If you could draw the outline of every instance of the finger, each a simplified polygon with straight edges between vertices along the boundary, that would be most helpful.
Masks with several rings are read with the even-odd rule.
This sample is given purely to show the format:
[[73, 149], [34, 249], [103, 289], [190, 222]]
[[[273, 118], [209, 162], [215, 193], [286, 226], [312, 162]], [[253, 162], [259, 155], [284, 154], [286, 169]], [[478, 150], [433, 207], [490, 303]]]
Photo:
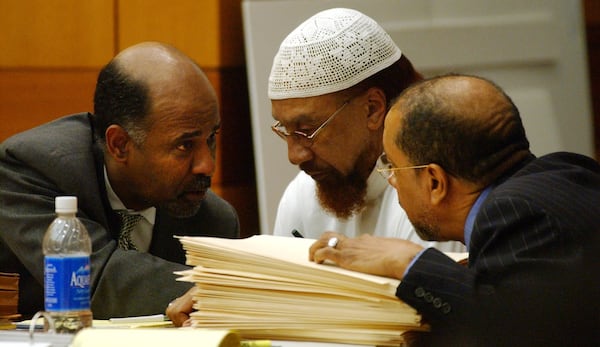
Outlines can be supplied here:
[[319, 239], [312, 244], [309, 249], [309, 259], [310, 261], [314, 261], [314, 254], [319, 250], [324, 247], [326, 247], [326, 244], [323, 243], [321, 239]]
[[334, 232], [329, 231], [325, 231], [318, 240], [313, 243], [309, 249], [309, 260], [311, 261], [315, 261], [314, 254], [319, 250], [325, 247], [328, 247], [328, 243], [331, 238], [336, 237], [340, 240], [341, 237], [342, 236]]
[[172, 320], [173, 324], [177, 327], [185, 326], [185, 322], [186, 322], [190, 319], [188, 315], [184, 313], [178, 313]]
[[169, 318], [175, 326], [181, 326], [189, 318], [189, 314], [193, 311], [193, 295], [196, 291], [195, 287], [192, 288], [182, 296], [170, 302], [166, 309], [166, 313]]
[[184, 321], [188, 319], [189, 318], [186, 313], [181, 312], [181, 308], [176, 299], [171, 302], [168, 306], [166, 310], [166, 314], [173, 323], [174, 325], [178, 327], [182, 325]]
[[322, 263], [326, 260], [332, 261], [333, 262], [337, 264], [339, 263], [340, 251], [334, 248], [333, 248], [326, 245], [314, 252], [314, 261], [317, 263]]
[[165, 313], [168, 318], [173, 322], [176, 315], [175, 309], [174, 306], [174, 301], [176, 300], [174, 300], [170, 302], [165, 310]]

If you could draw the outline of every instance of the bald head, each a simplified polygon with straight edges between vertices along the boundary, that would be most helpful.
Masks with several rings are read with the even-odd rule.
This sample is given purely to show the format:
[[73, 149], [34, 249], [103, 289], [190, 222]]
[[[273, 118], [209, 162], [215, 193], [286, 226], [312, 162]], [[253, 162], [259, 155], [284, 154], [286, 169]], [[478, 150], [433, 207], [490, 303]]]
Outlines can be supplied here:
[[495, 83], [482, 78], [464, 75], [446, 75], [426, 80], [409, 87], [394, 104], [386, 121], [387, 136], [393, 136], [394, 142], [408, 157], [414, 165], [432, 163], [436, 163], [455, 176], [474, 182], [489, 183], [502, 174], [517, 162], [529, 154], [529, 146], [518, 110], [509, 97]]
[[119, 53], [113, 60], [119, 67], [123, 73], [127, 74], [131, 78], [145, 83], [150, 87], [164, 87], [164, 83], [172, 84], [176, 84], [183, 79], [196, 78], [203, 80], [207, 85], [206, 87], [210, 87], [206, 76], [193, 60], [172, 46], [157, 42], [145, 42], [130, 47]]
[[116, 56], [113, 59], [122, 69], [126, 71], [132, 76], [138, 78], [149, 77], [155, 68], [162, 70], [171, 69], [177, 64], [182, 62], [191, 63], [190, 59], [172, 46], [156, 42], [144, 42], [139, 44], [129, 47], [122, 51]]
[[157, 42], [144, 42], [125, 49], [112, 59], [101, 71], [98, 78], [94, 100], [94, 117], [96, 125], [95, 129], [99, 138], [103, 139], [105, 129], [111, 124], [118, 124], [128, 129], [133, 134], [143, 132], [141, 128], [151, 114], [158, 110], [171, 109], [179, 107], [183, 101], [190, 102], [202, 103], [206, 109], [217, 109], [216, 93], [204, 73], [193, 60], [172, 46]]
[[449, 75], [438, 78], [434, 78], [406, 91], [403, 104], [411, 104], [416, 105], [423, 102], [426, 95], [430, 102], [434, 102], [443, 108], [454, 117], [470, 119], [475, 122], [498, 124], [513, 118], [513, 114], [518, 112], [509, 97], [497, 86], [490, 81], [475, 76], [457, 75]]

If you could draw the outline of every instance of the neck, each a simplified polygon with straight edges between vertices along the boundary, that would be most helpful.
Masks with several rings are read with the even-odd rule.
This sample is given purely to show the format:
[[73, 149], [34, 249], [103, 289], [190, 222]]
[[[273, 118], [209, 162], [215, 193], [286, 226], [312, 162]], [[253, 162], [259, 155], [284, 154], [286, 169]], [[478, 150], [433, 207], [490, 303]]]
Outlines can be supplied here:
[[444, 226], [444, 232], [448, 237], [449, 240], [455, 240], [465, 243], [464, 236], [464, 231], [465, 225], [468, 215], [479, 196], [485, 187], [475, 184], [454, 178], [452, 178], [453, 192], [442, 208], [442, 210], [447, 211], [443, 215], [445, 220], [440, 224]]
[[122, 172], [121, 167], [118, 162], [116, 162], [109, 160], [105, 160], [107, 178], [110, 183], [111, 188], [119, 199], [127, 209], [141, 210], [147, 207], [140, 206], [134, 202], [135, 200], [131, 194], [129, 194], [130, 188], [131, 188], [126, 174]]

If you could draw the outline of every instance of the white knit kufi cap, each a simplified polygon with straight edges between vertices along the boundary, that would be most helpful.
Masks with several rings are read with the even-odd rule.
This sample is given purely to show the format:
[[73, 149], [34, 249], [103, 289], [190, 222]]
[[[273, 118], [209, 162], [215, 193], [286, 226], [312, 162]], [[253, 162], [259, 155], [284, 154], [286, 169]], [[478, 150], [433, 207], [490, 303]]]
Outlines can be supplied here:
[[270, 99], [298, 98], [322, 95], [346, 89], [357, 84], [365, 79], [390, 66], [401, 57], [401, 52], [387, 33], [371, 18], [353, 9], [335, 8], [320, 12], [305, 21], [288, 35], [281, 44], [279, 50], [275, 56], [269, 78], [268, 95]]

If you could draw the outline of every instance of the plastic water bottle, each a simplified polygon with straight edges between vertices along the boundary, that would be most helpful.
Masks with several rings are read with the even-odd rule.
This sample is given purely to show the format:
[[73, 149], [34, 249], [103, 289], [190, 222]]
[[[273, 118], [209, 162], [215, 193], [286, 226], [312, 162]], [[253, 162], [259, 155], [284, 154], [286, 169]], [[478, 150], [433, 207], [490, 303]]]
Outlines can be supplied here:
[[83, 328], [92, 326], [92, 313], [90, 307], [90, 266], [91, 242], [89, 235], [85, 227], [76, 216], [77, 208], [77, 198], [73, 196], [60, 196], [55, 198], [55, 209], [57, 216], [47, 230], [43, 240], [44, 267], [45, 309], [53, 320], [55, 331], [59, 333], [75, 333]]

